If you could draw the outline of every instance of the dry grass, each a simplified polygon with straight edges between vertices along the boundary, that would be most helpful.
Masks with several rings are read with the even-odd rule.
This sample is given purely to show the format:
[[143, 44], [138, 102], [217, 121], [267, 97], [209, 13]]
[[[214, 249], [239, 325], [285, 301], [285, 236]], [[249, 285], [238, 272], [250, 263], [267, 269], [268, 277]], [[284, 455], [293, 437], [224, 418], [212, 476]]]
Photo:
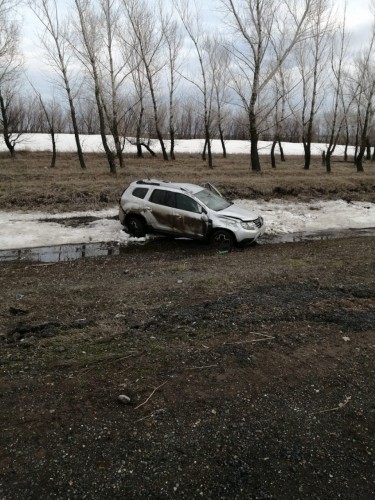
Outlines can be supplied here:
[[326, 174], [319, 158], [313, 158], [310, 171], [303, 170], [303, 157], [289, 157], [285, 163], [279, 162], [276, 169], [271, 168], [268, 155], [262, 158], [262, 173], [254, 173], [250, 170], [248, 156], [233, 155], [225, 159], [217, 156], [214, 161], [214, 167], [211, 171], [198, 155], [189, 155], [179, 156], [175, 162], [165, 162], [158, 158], [144, 158], [126, 157], [126, 168], [118, 171], [117, 175], [110, 175], [104, 155], [95, 154], [86, 155], [87, 171], [81, 171], [76, 155], [68, 153], [59, 155], [56, 168], [50, 169], [50, 155], [46, 153], [29, 153], [19, 153], [14, 160], [0, 153], [0, 209], [47, 210], [99, 209], [116, 203], [121, 193], [128, 183], [134, 179], [149, 177], [168, 180], [201, 183], [207, 181], [214, 183], [229, 197], [267, 198], [296, 197], [302, 199], [318, 197], [336, 199], [375, 201], [375, 185], [374, 166], [371, 162], [365, 165], [365, 173], [357, 173], [352, 162], [345, 163], [338, 159], [332, 163], [332, 174]]

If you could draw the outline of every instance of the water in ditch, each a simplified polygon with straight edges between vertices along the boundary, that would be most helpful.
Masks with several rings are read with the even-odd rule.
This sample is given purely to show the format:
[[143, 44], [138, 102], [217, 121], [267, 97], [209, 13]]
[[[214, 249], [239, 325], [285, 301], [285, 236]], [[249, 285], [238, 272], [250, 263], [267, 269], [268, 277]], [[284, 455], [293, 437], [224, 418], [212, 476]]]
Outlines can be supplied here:
[[[114, 256], [124, 254], [138, 247], [142, 246], [144, 249], [156, 242], [167, 244], [172, 241], [179, 242], [184, 245], [200, 245], [203, 243], [185, 239], [173, 240], [167, 238], [150, 238], [143, 242], [130, 242], [127, 244], [120, 244], [117, 242], [105, 242], [59, 245], [19, 249], [0, 250], [0, 262], [21, 261], [43, 263], [53, 263], [67, 261], [73, 261], [79, 259], [94, 257]], [[309, 232], [301, 232], [270, 235], [263, 235], [259, 243], [262, 245], [266, 244], [285, 243], [319, 240], [326, 240], [353, 237], [362, 237], [375, 236], [375, 228], [365, 228], [363, 229], [333, 230], [329, 230]]]

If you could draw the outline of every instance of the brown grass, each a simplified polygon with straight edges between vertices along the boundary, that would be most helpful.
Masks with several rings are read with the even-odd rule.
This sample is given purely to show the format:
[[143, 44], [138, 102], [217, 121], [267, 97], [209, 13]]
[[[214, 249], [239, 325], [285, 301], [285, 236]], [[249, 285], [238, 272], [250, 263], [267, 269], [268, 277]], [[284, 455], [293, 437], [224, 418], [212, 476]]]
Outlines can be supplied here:
[[87, 171], [81, 171], [76, 155], [69, 153], [59, 153], [56, 169], [50, 169], [50, 154], [25, 152], [17, 155], [15, 159], [11, 159], [5, 154], [0, 154], [0, 209], [45, 210], [73, 210], [98, 209], [113, 205], [129, 182], [139, 178], [160, 178], [165, 180], [201, 183], [208, 181], [213, 183], [228, 197], [266, 198], [295, 197], [302, 199], [317, 198], [375, 201], [375, 186], [374, 165], [370, 163], [365, 164], [365, 173], [357, 173], [352, 162], [344, 163], [340, 158], [332, 163], [332, 174], [327, 174], [319, 158], [314, 158], [309, 171], [303, 170], [303, 157], [289, 157], [285, 163], [279, 162], [276, 169], [271, 168], [268, 156], [262, 157], [262, 173], [252, 173], [249, 167], [249, 157], [242, 155], [232, 155], [226, 159], [215, 157], [214, 167], [211, 171], [198, 155], [187, 155], [179, 156], [176, 161], [165, 162], [159, 158], [144, 158], [126, 157], [126, 168], [118, 171], [117, 175], [110, 175], [104, 155], [96, 154], [86, 155]]

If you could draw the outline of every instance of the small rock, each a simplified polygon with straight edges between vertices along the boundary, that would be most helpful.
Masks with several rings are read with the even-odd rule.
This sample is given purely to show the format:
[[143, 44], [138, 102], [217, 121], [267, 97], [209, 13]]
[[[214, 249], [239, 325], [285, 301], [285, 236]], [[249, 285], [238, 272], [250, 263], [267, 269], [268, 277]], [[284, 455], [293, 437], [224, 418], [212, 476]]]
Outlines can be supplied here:
[[28, 337], [26, 338], [21, 338], [20, 341], [20, 346], [26, 348], [28, 348], [34, 345], [35, 343], [35, 337]]
[[122, 404], [129, 404], [131, 401], [130, 397], [129, 397], [126, 395], [122, 394], [118, 396], [118, 401]]
[[181, 280], [177, 280], [177, 281], [178, 284], [182, 284], [184, 282]]
[[350, 337], [345, 336], [343, 337], [341, 338], [346, 342], [350, 341]]

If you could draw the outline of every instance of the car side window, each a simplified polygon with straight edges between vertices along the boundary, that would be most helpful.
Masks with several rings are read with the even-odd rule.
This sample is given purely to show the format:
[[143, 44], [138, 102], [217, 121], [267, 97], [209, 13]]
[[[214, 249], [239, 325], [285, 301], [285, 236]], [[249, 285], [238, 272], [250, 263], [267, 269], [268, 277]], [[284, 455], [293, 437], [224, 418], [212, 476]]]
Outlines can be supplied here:
[[194, 200], [184, 194], [176, 193], [176, 208], [178, 209], [187, 211], [195, 213], [201, 213], [201, 209], [199, 204]]
[[158, 189], [154, 189], [153, 193], [152, 193], [150, 198], [150, 202], [157, 204], [174, 208], [175, 206], [175, 193], [170, 191], [162, 190]]
[[135, 188], [132, 193], [132, 195], [138, 198], [143, 199], [144, 199], [148, 191], [148, 189], [146, 188]]

